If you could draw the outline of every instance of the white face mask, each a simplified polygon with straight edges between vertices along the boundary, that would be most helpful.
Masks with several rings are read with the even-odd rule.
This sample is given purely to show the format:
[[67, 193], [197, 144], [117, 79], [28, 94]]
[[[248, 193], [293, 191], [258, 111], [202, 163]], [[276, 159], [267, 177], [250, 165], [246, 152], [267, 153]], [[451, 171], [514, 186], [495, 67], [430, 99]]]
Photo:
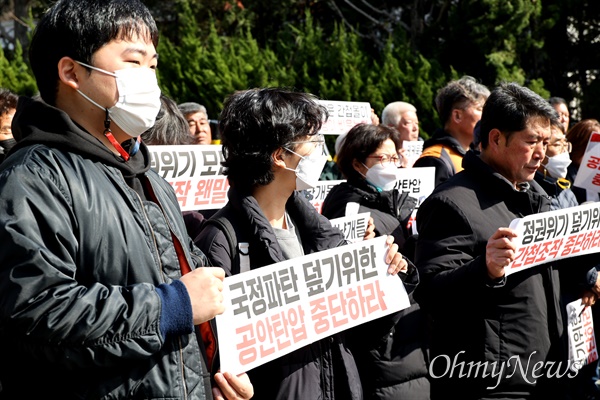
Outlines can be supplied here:
[[544, 167], [547, 171], [550, 176], [554, 178], [565, 178], [567, 174], [567, 169], [571, 162], [569, 155], [566, 151], [555, 156], [548, 158], [548, 162]]
[[124, 132], [133, 137], [139, 136], [154, 125], [156, 117], [161, 108], [160, 96], [161, 92], [157, 82], [156, 73], [150, 68], [130, 68], [118, 70], [113, 73], [79, 62], [78, 63], [84, 66], [108, 75], [115, 77], [119, 98], [116, 104], [109, 108], [103, 107], [79, 90], [77, 90], [81, 95], [93, 104], [102, 109], [108, 111], [111, 120], [115, 122]]
[[323, 145], [317, 145], [313, 152], [306, 156], [302, 156], [295, 152], [286, 148], [286, 150], [300, 157], [301, 159], [297, 165], [296, 169], [286, 168], [287, 170], [294, 171], [296, 175], [296, 190], [306, 190], [315, 187], [321, 175], [324, 166], [327, 161], [327, 156], [323, 151]]
[[380, 189], [384, 191], [391, 190], [393, 189], [398, 179], [398, 168], [392, 162], [384, 166], [380, 163], [378, 163], [369, 168], [364, 178], [370, 183]]

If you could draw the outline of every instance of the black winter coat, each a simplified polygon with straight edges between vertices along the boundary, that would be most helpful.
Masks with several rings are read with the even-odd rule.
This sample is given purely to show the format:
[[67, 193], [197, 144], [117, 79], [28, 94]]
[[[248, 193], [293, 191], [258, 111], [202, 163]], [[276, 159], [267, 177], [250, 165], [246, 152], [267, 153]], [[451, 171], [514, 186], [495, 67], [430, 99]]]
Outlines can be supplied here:
[[[410, 307], [397, 313], [359, 326], [348, 331], [349, 344], [357, 362], [366, 399], [409, 399], [414, 400], [429, 399], [430, 391], [428, 376], [427, 348], [424, 316], [411, 293], [418, 283], [418, 272], [409, 271], [409, 277], [404, 281], [411, 303]], [[391, 191], [378, 192], [364, 181], [343, 182], [331, 189], [323, 204], [322, 214], [331, 219], [345, 216], [346, 203], [355, 202], [360, 204], [359, 212], [369, 212], [374, 220], [376, 236], [393, 234], [396, 242], [403, 243], [407, 234], [406, 223], [416, 204], [416, 200], [395, 190]]]
[[[297, 400], [316, 399], [327, 400], [340, 399], [357, 400], [363, 398], [360, 380], [354, 359], [346, 344], [344, 331], [311, 344], [247, 372], [253, 385], [256, 399], [283, 400]], [[229, 200], [226, 206], [234, 217], [230, 220], [241, 241], [248, 242], [250, 263], [252, 269], [258, 268], [285, 260], [269, 221], [265, 217], [254, 197], [241, 195], [231, 187], [228, 194]], [[286, 204], [286, 210], [297, 228], [305, 255], [346, 244], [343, 234], [336, 228], [332, 227], [328, 220], [317, 212], [301, 193], [295, 191]], [[218, 227], [208, 224], [194, 242], [205, 252], [211, 265], [224, 268], [227, 275], [231, 275], [232, 267], [232, 258], [226, 237]]]
[[[517, 192], [511, 184], [470, 151], [463, 161], [464, 170], [436, 188], [420, 207], [417, 216], [419, 235], [416, 252], [416, 263], [421, 275], [421, 282], [416, 297], [433, 318], [431, 350], [432, 398], [440, 399], [511, 398], [561, 399], [560, 384], [557, 379], [534, 378], [532, 374], [533, 366], [540, 362], [548, 368], [550, 361], [563, 361], [551, 368], [561, 368], [561, 374], [567, 369], [559, 294], [560, 288], [557, 269], [545, 264], [505, 277], [498, 281], [491, 281], [487, 274], [485, 257], [487, 241], [499, 227], [508, 227], [513, 219], [549, 210], [549, 198], [534, 180]], [[519, 360], [525, 372], [516, 369]], [[500, 368], [504, 368], [500, 380], [497, 375]], [[487, 365], [487, 374], [482, 373]]]
[[137, 157], [144, 157], [146, 168], [131, 174], [156, 200], [145, 200], [126, 183], [125, 171], [130, 166], [116, 167], [121, 162], [99, 141], [72, 122], [64, 112], [39, 102], [26, 105], [21, 103], [14, 124], [22, 139], [0, 168], [0, 284], [0, 398], [13, 399], [181, 399], [198, 400], [211, 398], [209, 372], [203, 367], [204, 358], [190, 319], [188, 333], [162, 335], [161, 323], [164, 310], [156, 287], [182, 277], [178, 257], [192, 268], [203, 265], [206, 260], [188, 237], [174, 191], [168, 183], [149, 168], [149, 153], [143, 144]]

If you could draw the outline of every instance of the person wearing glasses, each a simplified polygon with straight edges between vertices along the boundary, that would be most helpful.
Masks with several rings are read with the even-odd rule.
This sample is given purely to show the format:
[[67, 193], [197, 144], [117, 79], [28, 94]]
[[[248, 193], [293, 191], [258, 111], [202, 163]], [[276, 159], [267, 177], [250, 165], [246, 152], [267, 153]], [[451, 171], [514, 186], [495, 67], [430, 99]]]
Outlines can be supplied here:
[[[401, 145], [399, 132], [393, 127], [381, 125], [358, 124], [348, 132], [338, 152], [337, 164], [347, 181], [332, 188], [323, 203], [322, 214], [329, 218], [336, 218], [355, 213], [369, 212], [374, 222], [376, 236], [391, 234], [400, 245], [403, 254], [408, 255], [403, 246], [408, 237], [407, 222], [417, 203], [414, 199], [394, 188], [398, 178], [397, 174], [402, 162], [398, 152]], [[411, 307], [382, 319], [359, 326], [351, 330], [348, 335], [350, 348], [356, 358], [366, 398], [391, 399], [429, 399], [429, 382], [427, 377], [426, 348], [424, 340], [424, 320], [418, 304], [410, 296]], [[418, 274], [415, 270], [411, 276], [418, 283]]]
[[567, 169], [571, 162], [570, 155], [572, 148], [571, 143], [567, 141], [563, 124], [558, 120], [553, 120], [551, 126], [551, 135], [547, 147], [544, 159], [542, 160], [534, 178], [546, 192], [550, 196], [551, 202], [551, 210], [556, 210], [579, 205], [576, 197], [571, 189], [571, 182], [566, 178], [567, 174]]
[[[239, 243], [248, 243], [248, 251], [241, 254], [251, 270], [275, 263], [347, 244], [343, 234], [312, 206], [302, 191], [316, 185], [327, 157], [323, 135], [318, 134], [327, 117], [327, 111], [312, 95], [278, 88], [262, 88], [235, 92], [226, 99], [220, 118], [224, 160], [223, 165], [230, 184], [227, 205], [208, 220], [225, 220], [230, 223]], [[290, 400], [319, 399], [363, 399], [362, 390], [355, 361], [345, 342], [345, 333], [341, 332], [313, 343], [248, 371], [256, 399]], [[195, 241], [207, 256], [211, 265], [223, 268], [227, 275], [243, 272], [240, 251], [231, 250], [225, 230], [209, 222]], [[389, 273], [407, 272], [408, 264], [398, 251], [398, 246], [388, 238], [389, 249], [386, 256]]]

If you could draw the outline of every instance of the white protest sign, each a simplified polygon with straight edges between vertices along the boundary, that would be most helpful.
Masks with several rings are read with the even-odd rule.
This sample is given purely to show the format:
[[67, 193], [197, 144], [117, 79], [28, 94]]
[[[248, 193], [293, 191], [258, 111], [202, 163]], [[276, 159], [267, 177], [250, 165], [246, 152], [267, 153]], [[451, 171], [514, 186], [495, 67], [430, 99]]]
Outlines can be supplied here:
[[237, 374], [249, 370], [316, 341], [352, 327], [403, 309], [409, 306], [408, 296], [400, 278], [387, 274], [385, 237], [379, 237], [274, 264], [225, 278], [223, 292], [225, 312], [216, 317], [221, 370]]
[[435, 187], [435, 167], [420, 167], [418, 168], [402, 168], [398, 170], [398, 181], [394, 188], [398, 189], [401, 192], [408, 192], [410, 196], [417, 200], [417, 205], [413, 211], [409, 221], [407, 227], [413, 234], [417, 234], [416, 214], [420, 205], [433, 191]]
[[348, 132], [354, 126], [360, 123], [366, 123], [371, 124], [371, 105], [367, 102], [332, 101], [326, 100], [319, 100], [317, 101], [327, 109], [329, 116], [328, 120], [324, 123], [319, 133], [337, 135]]
[[221, 145], [163, 145], [159, 146], [148, 146], [151, 154], [151, 168], [153, 169], [173, 186], [182, 211], [212, 209], [222, 208], [227, 202], [227, 193], [229, 186], [227, 177], [223, 175], [223, 168], [221, 164], [223, 158]]
[[574, 186], [581, 187], [593, 192], [600, 192], [600, 133], [594, 131], [591, 135], [575, 179]]
[[587, 307], [583, 305], [581, 299], [568, 303], [566, 307], [568, 320], [568, 329], [569, 361], [570, 368], [574, 371], [578, 371], [582, 367], [595, 361], [598, 360], [598, 353], [595, 338], [592, 313], [591, 307]]
[[363, 240], [367, 229], [370, 212], [360, 213], [343, 217], [332, 219], [330, 221], [333, 226], [339, 228], [344, 235], [345, 239], [353, 243], [358, 242]]
[[505, 268], [505, 275], [509, 275], [550, 261], [593, 253], [600, 252], [600, 203], [590, 203], [574, 207], [530, 215], [520, 219], [516, 219], [511, 222], [510, 228], [515, 229], [518, 235], [514, 240], [517, 245], [515, 260]]
[[321, 212], [323, 202], [327, 195], [333, 187], [345, 181], [346, 180], [326, 180], [322, 181], [318, 181], [315, 187], [304, 190], [307, 193], [309, 201], [315, 208], [320, 214]]
[[404, 153], [403, 157], [407, 160], [407, 164], [406, 168], [412, 167], [415, 162], [420, 156], [422, 154], [424, 142], [419, 140], [412, 141], [408, 141], [404, 140], [402, 144], [402, 149], [404, 149]]

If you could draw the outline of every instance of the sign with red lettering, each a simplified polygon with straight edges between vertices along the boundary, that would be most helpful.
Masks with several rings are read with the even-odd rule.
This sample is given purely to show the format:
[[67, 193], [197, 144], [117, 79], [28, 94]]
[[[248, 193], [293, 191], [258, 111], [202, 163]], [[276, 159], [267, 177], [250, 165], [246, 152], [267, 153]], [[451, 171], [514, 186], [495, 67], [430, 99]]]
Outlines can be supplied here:
[[594, 131], [591, 135], [575, 179], [574, 186], [580, 187], [595, 192], [600, 192], [600, 133]]
[[319, 213], [321, 213], [323, 202], [327, 195], [333, 187], [341, 183], [346, 181], [344, 180], [324, 180], [322, 181], [318, 181], [315, 187], [307, 189], [304, 191], [310, 202], [315, 208]]
[[172, 185], [176, 193], [177, 198], [182, 211], [195, 210], [220, 209], [228, 202], [227, 193], [229, 186], [227, 178], [223, 173], [223, 168], [221, 164], [223, 158], [221, 145], [166, 145], [164, 146], [148, 146], [152, 157], [151, 166], [155, 171]]
[[586, 365], [598, 360], [598, 353], [595, 338], [592, 313], [591, 307], [587, 307], [583, 305], [581, 299], [567, 304], [568, 330], [569, 358], [571, 369], [575, 371]]
[[388, 274], [385, 258], [388, 248], [383, 237], [379, 237], [274, 264], [225, 278], [223, 294], [226, 311], [216, 317], [221, 370], [237, 374], [249, 370], [311, 343], [362, 323], [396, 312], [409, 306], [408, 296], [400, 278]]
[[504, 270], [507, 276], [514, 273], [554, 260], [572, 257], [587, 254], [600, 252], [600, 203], [596, 202], [559, 210], [530, 215], [520, 219], [516, 219], [511, 222], [510, 228], [515, 229], [519, 235], [515, 239], [517, 246], [515, 260]]

